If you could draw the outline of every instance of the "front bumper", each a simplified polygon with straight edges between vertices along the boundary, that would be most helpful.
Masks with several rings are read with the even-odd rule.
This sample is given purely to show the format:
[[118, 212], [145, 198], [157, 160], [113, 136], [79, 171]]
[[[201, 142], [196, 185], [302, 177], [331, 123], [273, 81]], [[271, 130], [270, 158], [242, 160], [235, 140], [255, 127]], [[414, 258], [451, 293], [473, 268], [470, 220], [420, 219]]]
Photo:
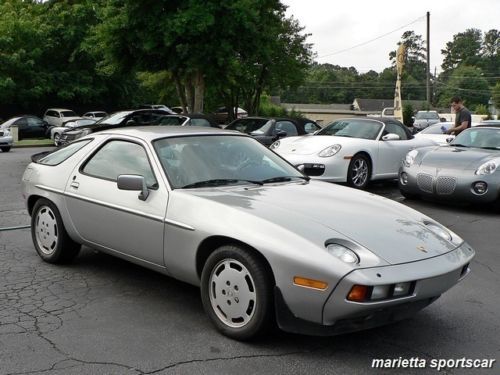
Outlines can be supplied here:
[[[483, 203], [494, 202], [500, 198], [500, 175], [498, 171], [490, 175], [475, 175], [473, 170], [451, 170], [427, 167], [412, 166], [410, 167], [401, 167], [399, 174], [399, 186], [400, 190], [408, 194], [450, 201]], [[479, 182], [483, 182], [487, 184], [488, 188], [484, 194], [479, 194], [473, 190], [473, 185]], [[406, 183], [402, 183], [402, 173], [406, 173]]]
[[[456, 249], [446, 254], [417, 262], [355, 270], [344, 277], [333, 290], [323, 307], [322, 323], [311, 322], [296, 318], [284, 301], [278, 288], [275, 290], [277, 323], [283, 330], [296, 333], [327, 336], [368, 329], [387, 324], [411, 317], [417, 312], [436, 300], [443, 293], [455, 285], [469, 273], [469, 264], [474, 255], [474, 250], [465, 243]], [[346, 298], [353, 285], [387, 285], [401, 282], [413, 282], [415, 286], [410, 295], [404, 297], [365, 302], [350, 302]]]
[[0, 139], [0, 146], [5, 147], [11, 147], [13, 144], [13, 137], [9, 135], [10, 136], [1, 136]]

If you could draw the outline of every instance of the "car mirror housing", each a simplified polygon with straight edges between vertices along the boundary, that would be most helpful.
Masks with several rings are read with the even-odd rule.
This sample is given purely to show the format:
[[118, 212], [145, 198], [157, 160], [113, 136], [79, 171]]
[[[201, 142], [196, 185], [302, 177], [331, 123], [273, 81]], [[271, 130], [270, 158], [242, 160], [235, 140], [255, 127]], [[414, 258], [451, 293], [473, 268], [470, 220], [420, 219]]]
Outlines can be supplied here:
[[287, 132], [283, 130], [277, 130], [275, 134], [276, 134], [276, 136], [280, 138], [285, 137], [287, 136]]
[[149, 195], [149, 191], [146, 184], [144, 177], [139, 175], [119, 175], [117, 179], [117, 185], [118, 189], [122, 190], [139, 191], [141, 192], [138, 197], [141, 200], [145, 201]]
[[391, 133], [384, 135], [382, 138], [382, 140], [386, 141], [399, 140], [401, 139], [399, 135], [392, 133]]

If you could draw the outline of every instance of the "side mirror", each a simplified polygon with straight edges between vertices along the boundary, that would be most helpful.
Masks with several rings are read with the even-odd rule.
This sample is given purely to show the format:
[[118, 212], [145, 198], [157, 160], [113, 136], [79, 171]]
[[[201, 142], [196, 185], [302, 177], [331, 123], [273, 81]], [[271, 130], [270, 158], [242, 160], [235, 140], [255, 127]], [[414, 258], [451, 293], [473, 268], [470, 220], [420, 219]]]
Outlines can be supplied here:
[[285, 137], [287, 136], [287, 132], [283, 130], [279, 129], [281, 130], [276, 130], [275, 135], [279, 138]]
[[384, 135], [382, 138], [382, 140], [387, 141], [399, 140], [401, 139], [399, 135], [392, 133], [391, 133]]
[[446, 118], [442, 117], [440, 117], [440, 122], [446, 122]]
[[149, 191], [146, 184], [144, 177], [139, 175], [119, 175], [117, 181], [118, 189], [122, 190], [139, 191], [141, 192], [138, 197], [140, 200], [145, 201], [149, 195]]

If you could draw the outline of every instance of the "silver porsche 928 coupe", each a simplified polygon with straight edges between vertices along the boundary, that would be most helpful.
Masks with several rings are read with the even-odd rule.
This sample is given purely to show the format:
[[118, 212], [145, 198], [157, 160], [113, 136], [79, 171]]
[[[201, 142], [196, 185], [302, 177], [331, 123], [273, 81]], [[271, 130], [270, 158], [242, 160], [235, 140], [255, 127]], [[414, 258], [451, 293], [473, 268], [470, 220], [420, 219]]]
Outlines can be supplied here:
[[32, 236], [35, 249], [43, 260], [53, 263], [67, 262], [75, 258], [83, 245], [120, 257], [200, 287], [204, 309], [218, 330], [230, 337], [241, 340], [252, 338], [276, 322], [284, 330], [300, 333], [328, 335], [370, 328], [408, 317], [429, 304], [467, 275], [474, 250], [457, 235], [429, 217], [393, 201], [361, 191], [320, 181], [312, 181], [275, 153], [248, 136], [230, 131], [195, 127], [139, 127], [102, 131], [82, 138], [30, 164], [23, 175], [24, 194], [32, 222]]
[[500, 202], [500, 128], [477, 126], [461, 132], [448, 146], [434, 147], [426, 147], [410, 151], [403, 160], [399, 175], [399, 187], [402, 194], [408, 198], [429, 197], [441, 200], [464, 201], [480, 203]]

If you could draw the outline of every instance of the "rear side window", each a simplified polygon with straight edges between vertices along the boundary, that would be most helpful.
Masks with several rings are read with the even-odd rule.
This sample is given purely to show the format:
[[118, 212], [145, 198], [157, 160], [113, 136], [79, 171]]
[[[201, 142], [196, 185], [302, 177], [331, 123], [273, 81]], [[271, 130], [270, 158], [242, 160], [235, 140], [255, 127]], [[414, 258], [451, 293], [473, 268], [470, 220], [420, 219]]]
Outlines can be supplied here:
[[87, 139], [85, 140], [73, 142], [51, 153], [37, 161], [38, 164], [48, 165], [53, 166], [61, 163], [67, 159], [85, 146], [93, 140], [91, 139]]

